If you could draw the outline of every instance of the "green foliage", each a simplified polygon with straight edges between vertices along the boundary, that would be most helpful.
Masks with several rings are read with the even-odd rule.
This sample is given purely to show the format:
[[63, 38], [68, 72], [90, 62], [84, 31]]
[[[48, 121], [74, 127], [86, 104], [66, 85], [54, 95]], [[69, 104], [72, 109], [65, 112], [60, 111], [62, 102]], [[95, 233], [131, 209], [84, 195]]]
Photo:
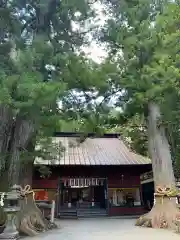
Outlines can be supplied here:
[[[23, 127], [23, 123], [27, 121], [33, 126], [32, 130], [26, 133], [25, 128], [17, 142], [22, 142], [21, 138], [27, 139], [21, 147], [20, 159], [29, 159], [33, 160], [36, 155], [44, 159], [49, 158], [53, 159], [53, 154], [56, 155], [57, 151], [63, 151], [60, 146], [54, 146], [51, 142], [51, 136], [58, 126], [60, 119], [67, 119], [72, 116], [68, 114], [75, 111], [75, 107], [82, 108], [86, 101], [79, 106], [79, 102], [75, 102], [73, 97], [74, 91], [79, 92], [92, 92], [92, 88], [96, 86], [94, 74], [95, 64], [89, 62], [81, 52], [81, 47], [88, 42], [83, 27], [91, 20], [94, 15], [91, 5], [86, 0], [72, 1], [53, 1], [55, 0], [31, 1], [14, 0], [12, 1], [2, 1], [0, 8], [0, 27], [1, 25], [0, 37], [0, 108], [6, 107], [12, 113], [12, 129], [9, 127], [7, 148], [2, 150], [4, 155], [8, 150], [8, 156], [13, 155], [13, 149], [18, 148], [14, 144], [14, 135], [18, 128]], [[41, 145], [41, 150], [33, 150], [36, 144]], [[3, 142], [0, 146], [5, 146], [6, 140], [4, 137]], [[32, 142], [33, 148], [29, 149], [29, 142]], [[0, 121], [5, 119], [5, 115], [1, 115]], [[92, 27], [90, 21], [88, 26]], [[59, 108], [62, 103], [62, 109]], [[7, 121], [4, 126], [8, 125]], [[10, 157], [5, 160], [9, 161]], [[15, 163], [11, 160], [12, 164]]]
[[120, 133], [124, 141], [128, 146], [129, 148], [138, 153], [142, 155], [146, 156], [150, 155], [148, 154], [147, 129], [146, 122], [142, 116], [141, 118], [141, 116], [137, 114], [135, 115], [123, 124], [119, 117], [116, 120], [116, 124], [113, 128], [111, 127], [110, 126], [109, 132], [114, 133]]
[[[162, 109], [163, 121], [160, 123], [165, 126], [168, 138], [171, 145], [173, 160], [176, 176], [178, 172], [180, 160], [179, 155], [179, 143], [180, 139], [179, 132], [179, 128], [180, 124], [179, 119], [179, 79], [180, 75], [179, 66], [179, 52], [180, 48], [179, 39], [180, 4], [176, 1], [148, 1], [144, 0], [130, 1], [108, 1], [104, 1], [107, 11], [109, 13], [109, 18], [100, 35], [101, 40], [105, 42], [109, 48], [109, 57], [111, 65], [114, 64], [118, 67], [113, 73], [114, 78], [110, 77], [114, 90], [120, 93], [120, 97], [116, 99], [116, 104], [122, 108], [122, 115], [115, 121], [125, 125], [116, 128], [125, 136], [131, 137], [131, 147], [135, 150], [143, 154], [147, 151], [147, 147], [142, 144], [144, 141], [146, 146], [146, 128], [144, 133], [139, 133], [139, 128], [142, 122], [134, 121], [138, 115], [141, 120], [141, 116], [147, 117], [147, 106], [149, 101], [154, 101], [158, 103]], [[138, 142], [136, 136], [138, 136]]]

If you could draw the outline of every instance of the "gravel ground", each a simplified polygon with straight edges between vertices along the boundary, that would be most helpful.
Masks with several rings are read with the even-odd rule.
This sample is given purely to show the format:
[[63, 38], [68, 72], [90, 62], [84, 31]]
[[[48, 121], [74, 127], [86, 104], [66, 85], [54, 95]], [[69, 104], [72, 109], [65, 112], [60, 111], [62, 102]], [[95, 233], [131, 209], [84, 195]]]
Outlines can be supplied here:
[[[33, 238], [33, 240], [42, 240], [40, 239], [47, 240], [117, 240], [121, 239], [126, 240], [157, 240], [161, 239], [166, 240], [180, 240], [180, 235], [166, 230], [152, 229], [135, 227], [134, 224], [135, 220], [131, 219], [124, 219], [104, 218], [96, 219], [69, 220], [61, 220], [57, 222], [61, 226], [60, 229], [49, 232], [37, 237]], [[31, 238], [26, 238], [24, 239], [28, 240]]]

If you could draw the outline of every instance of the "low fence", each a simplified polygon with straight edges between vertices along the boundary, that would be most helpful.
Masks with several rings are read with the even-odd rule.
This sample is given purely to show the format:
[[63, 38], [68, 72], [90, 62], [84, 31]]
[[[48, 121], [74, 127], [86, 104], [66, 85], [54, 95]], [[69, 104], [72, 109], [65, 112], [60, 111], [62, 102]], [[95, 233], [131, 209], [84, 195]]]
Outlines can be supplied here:
[[55, 202], [54, 200], [50, 201], [46, 200], [36, 200], [35, 202], [37, 206], [38, 206], [42, 213], [45, 218], [50, 220], [53, 224], [54, 221], [55, 207]]

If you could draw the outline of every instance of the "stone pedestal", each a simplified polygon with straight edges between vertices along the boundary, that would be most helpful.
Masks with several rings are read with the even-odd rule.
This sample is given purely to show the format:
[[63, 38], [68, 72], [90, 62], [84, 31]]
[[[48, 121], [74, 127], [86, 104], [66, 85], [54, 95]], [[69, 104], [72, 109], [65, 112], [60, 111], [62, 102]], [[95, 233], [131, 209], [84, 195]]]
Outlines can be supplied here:
[[19, 237], [19, 233], [16, 228], [15, 222], [16, 216], [16, 214], [19, 210], [19, 208], [16, 207], [12, 208], [7, 208], [3, 210], [7, 213], [7, 219], [6, 226], [2, 234], [0, 234], [0, 239], [18, 239]]
[[0, 234], [0, 239], [3, 240], [7, 240], [8, 238], [8, 240], [12, 239], [16, 240], [19, 239], [19, 234], [18, 233], [16, 234], [12, 233], [14, 234], [10, 233], [4, 233]]

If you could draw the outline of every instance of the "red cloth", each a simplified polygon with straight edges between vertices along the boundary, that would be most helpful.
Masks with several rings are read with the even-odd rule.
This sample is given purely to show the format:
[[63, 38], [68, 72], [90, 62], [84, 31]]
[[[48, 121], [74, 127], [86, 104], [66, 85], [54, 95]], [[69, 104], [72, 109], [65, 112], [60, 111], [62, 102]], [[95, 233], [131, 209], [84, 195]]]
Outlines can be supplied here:
[[48, 192], [44, 190], [39, 190], [41, 191], [35, 192], [35, 200], [48, 200]]

